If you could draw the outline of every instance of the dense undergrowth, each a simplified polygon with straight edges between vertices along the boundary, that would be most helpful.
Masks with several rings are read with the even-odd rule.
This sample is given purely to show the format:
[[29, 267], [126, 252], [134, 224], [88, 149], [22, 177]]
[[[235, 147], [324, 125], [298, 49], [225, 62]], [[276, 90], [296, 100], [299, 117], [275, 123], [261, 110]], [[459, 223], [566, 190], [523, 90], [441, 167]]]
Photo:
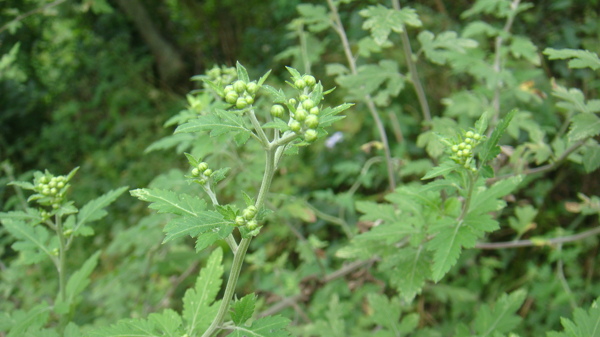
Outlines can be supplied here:
[[[480, 0], [452, 5], [442, 2], [313, 1], [309, 3], [251, 1], [242, 5], [229, 1], [184, 2], [86, 1], [76, 3], [7, 0], [0, 25], [1, 146], [0, 336], [553, 336], [600, 336], [598, 247], [600, 191], [599, 20], [596, 1], [558, 1]], [[164, 23], [152, 27], [139, 25], [144, 16]], [[181, 79], [192, 73], [192, 89]]]

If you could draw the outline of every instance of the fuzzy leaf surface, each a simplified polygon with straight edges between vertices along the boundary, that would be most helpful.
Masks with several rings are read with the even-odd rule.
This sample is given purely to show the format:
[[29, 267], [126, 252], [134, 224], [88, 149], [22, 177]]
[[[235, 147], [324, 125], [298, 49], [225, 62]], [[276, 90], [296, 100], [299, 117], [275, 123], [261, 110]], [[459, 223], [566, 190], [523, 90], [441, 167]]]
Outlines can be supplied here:
[[198, 216], [202, 211], [206, 210], [207, 205], [205, 201], [197, 197], [188, 195], [183, 193], [176, 193], [171, 191], [158, 189], [138, 189], [130, 191], [131, 195], [143, 201], [150, 202], [149, 208], [157, 210], [158, 213], [168, 213], [185, 216]]
[[483, 305], [477, 312], [474, 322], [474, 328], [477, 333], [477, 336], [485, 337], [486, 336], [495, 336], [500, 333], [506, 333], [512, 331], [520, 322], [523, 319], [516, 313], [523, 303], [526, 297], [526, 292], [523, 290], [516, 290], [509, 295], [504, 293], [493, 306], [489, 305]]
[[183, 308], [182, 316], [187, 325], [186, 332], [190, 335], [203, 332], [203, 329], [207, 328], [210, 323], [216, 315], [218, 307], [214, 303], [217, 295], [221, 287], [223, 271], [222, 259], [223, 257], [223, 252], [221, 248], [216, 248], [208, 259], [206, 266], [202, 269], [193, 289], [188, 289], [185, 294], [183, 300]]
[[366, 9], [360, 11], [360, 15], [367, 18], [363, 24], [362, 28], [365, 30], [369, 30], [373, 38], [377, 44], [381, 45], [386, 42], [391, 31], [401, 33], [404, 29], [404, 24], [419, 28], [422, 24], [414, 9], [410, 8], [404, 8], [399, 11], [380, 5], [376, 6], [370, 6]]

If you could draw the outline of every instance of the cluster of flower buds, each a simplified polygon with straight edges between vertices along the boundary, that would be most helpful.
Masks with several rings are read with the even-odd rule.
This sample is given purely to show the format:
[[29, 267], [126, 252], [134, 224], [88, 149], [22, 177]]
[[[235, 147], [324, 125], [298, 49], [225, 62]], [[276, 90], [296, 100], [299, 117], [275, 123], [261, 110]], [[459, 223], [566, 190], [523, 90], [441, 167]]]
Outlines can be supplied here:
[[[286, 104], [290, 107], [290, 120], [288, 124], [291, 130], [298, 134], [302, 134], [305, 141], [312, 142], [317, 139], [317, 132], [316, 130], [319, 125], [319, 119], [320, 109], [315, 102], [311, 99], [309, 95], [316, 85], [316, 79], [311, 75], [304, 75], [294, 82], [294, 87], [303, 92], [298, 98], [290, 98]], [[274, 104], [270, 111], [272, 116], [280, 119], [284, 117], [286, 109], [282, 104]]]
[[214, 66], [213, 68], [207, 71], [206, 75], [210, 81], [224, 85], [230, 84], [236, 78], [237, 74], [235, 67], [229, 67], [221, 66], [223, 67]]
[[[64, 200], [66, 192], [69, 187], [67, 176], [54, 176], [47, 171], [45, 174], [37, 176], [34, 180], [33, 190], [37, 193], [30, 197], [30, 200], [37, 200], [37, 203], [43, 206], [48, 206], [55, 210], [59, 209]], [[50, 216], [50, 212], [42, 209], [41, 214], [42, 218], [47, 218]]]
[[238, 109], [243, 109], [250, 105], [254, 103], [255, 96], [260, 86], [254, 81], [247, 83], [242, 80], [238, 80], [224, 87], [225, 101], [228, 103], [234, 105]]
[[471, 131], [466, 131], [462, 136], [460, 141], [450, 147], [452, 154], [450, 158], [459, 164], [463, 165], [463, 167], [473, 170], [476, 169], [470, 165], [473, 160], [474, 158], [474, 151], [477, 145], [478, 145], [484, 140], [484, 136], [478, 133]]
[[213, 170], [209, 168], [208, 164], [205, 162], [200, 162], [197, 166], [192, 169], [191, 173], [193, 177], [197, 178], [199, 183], [202, 184], [206, 184], [207, 180], [212, 176], [213, 172]]
[[235, 218], [235, 226], [246, 226], [250, 231], [254, 230], [258, 228], [258, 223], [256, 219], [256, 216], [258, 212], [257, 207], [250, 205], [243, 210], [242, 213]]

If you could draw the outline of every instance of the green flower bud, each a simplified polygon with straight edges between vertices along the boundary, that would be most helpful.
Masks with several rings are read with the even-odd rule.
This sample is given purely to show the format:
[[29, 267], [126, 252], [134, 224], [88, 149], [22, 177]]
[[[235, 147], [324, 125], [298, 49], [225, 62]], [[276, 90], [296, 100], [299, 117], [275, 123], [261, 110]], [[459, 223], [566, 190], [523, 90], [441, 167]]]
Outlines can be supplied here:
[[317, 115], [311, 114], [307, 116], [304, 122], [305, 126], [311, 129], [314, 129], [318, 127], [319, 123], [319, 118]]
[[252, 206], [249, 206], [245, 209], [243, 210], [242, 215], [246, 220], [250, 220], [254, 218], [254, 217], [257, 213], [257, 211], [256, 207], [251, 205]]
[[49, 187], [52, 188], [56, 187], [56, 180], [54, 179], [52, 179], [48, 184]]
[[453, 145], [451, 148], [452, 152], [455, 152], [456, 153], [459, 149], [458, 145]]
[[199, 171], [205, 171], [209, 167], [207, 163], [206, 162], [203, 162], [199, 163], [197, 167]]
[[210, 177], [213, 173], [214, 172], [210, 169], [205, 169], [207, 170], [203, 171], [203, 175], [207, 177]]
[[283, 106], [278, 104], [276, 104], [272, 106], [270, 112], [273, 117], [282, 118], [285, 112], [285, 110]]
[[458, 143], [458, 148], [462, 150], [463, 149], [464, 149], [467, 144], [463, 142], [462, 141], [459, 145]]
[[304, 136], [305, 141], [310, 142], [312, 142], [316, 140], [318, 135], [317, 131], [313, 129], [309, 129], [305, 131]]
[[59, 188], [63, 188], [65, 185], [66, 184], [62, 181], [60, 181], [57, 183], [57, 187]]
[[251, 94], [255, 94], [258, 91], [259, 87], [257, 83], [255, 82], [251, 82], [246, 86], [246, 90]]
[[246, 89], [246, 84], [245, 82], [241, 80], [237, 80], [237, 81], [233, 83], [233, 88], [238, 94], [242, 94]]
[[238, 226], [242, 226], [246, 224], [246, 221], [243, 216], [236, 216], [235, 221], [235, 225]]
[[242, 109], [248, 106], [248, 103], [245, 98], [241, 98], [241, 97], [237, 99], [236, 104], [236, 108], [241, 109]]
[[248, 95], [244, 96], [244, 98], [249, 105], [250, 103], [250, 105], [254, 103], [254, 98], [252, 96]]
[[291, 97], [288, 101], [288, 104], [293, 106], [297, 104], [297, 103], [296, 99], [292, 98]]
[[478, 133], [476, 133], [471, 137], [476, 140], [479, 140], [483, 137]]
[[467, 131], [465, 134], [466, 137], [470, 138], [474, 136], [474, 133], [471, 131]]
[[315, 106], [315, 104], [313, 100], [309, 98], [309, 99], [304, 100], [302, 103], [302, 107], [307, 110], [309, 110]]
[[230, 92], [226, 94], [225, 99], [226, 102], [230, 104], [235, 104], [239, 96], [238, 95], [235, 91], [230, 91]]
[[294, 85], [297, 89], [301, 89], [300, 90], [305, 88], [306, 86], [306, 82], [303, 80], [301, 79], [299, 79], [295, 81]]
[[310, 75], [304, 75], [302, 78], [305, 82], [307, 86], [312, 87], [316, 84], [316, 80], [314, 76]]
[[57, 195], [55, 194], [59, 191], [55, 188], [51, 188], [50, 190], [50, 194], [55, 195]]
[[299, 96], [299, 100], [302, 101], [308, 100], [309, 98], [309, 96], [305, 94], [303, 94]]
[[246, 225], [249, 230], [255, 230], [258, 226], [258, 222], [255, 220], [251, 220], [247, 222], [247, 225]]
[[200, 172], [198, 168], [193, 168], [191, 174], [192, 172], [192, 176], [199, 176]]
[[320, 109], [319, 108], [315, 106], [316, 107], [314, 107], [309, 110], [310, 114], [314, 115], [318, 115], [320, 113]]
[[227, 85], [226, 87], [225, 85], [224, 92], [226, 95], [230, 92], [234, 91], [234, 89], [232, 85]]
[[295, 113], [294, 114], [294, 119], [299, 122], [301, 122], [305, 120], [308, 115], [308, 113], [306, 110], [302, 109], [297, 109]]
[[291, 121], [289, 126], [291, 130], [297, 133], [301, 131], [302, 125], [296, 120], [292, 120], [294, 121]]

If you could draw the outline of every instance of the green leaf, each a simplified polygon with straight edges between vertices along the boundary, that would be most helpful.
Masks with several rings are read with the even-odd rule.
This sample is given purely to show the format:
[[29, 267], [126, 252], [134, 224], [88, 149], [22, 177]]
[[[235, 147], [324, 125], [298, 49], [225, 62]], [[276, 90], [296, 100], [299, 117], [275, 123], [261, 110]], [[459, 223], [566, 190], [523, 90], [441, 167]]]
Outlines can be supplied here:
[[593, 137], [600, 134], [600, 118], [594, 114], [588, 113], [580, 113], [572, 118], [571, 122], [570, 129], [568, 136], [571, 141], [575, 141], [590, 137]]
[[523, 303], [526, 297], [526, 292], [523, 290], [516, 290], [509, 295], [503, 294], [493, 306], [489, 305], [484, 305], [477, 311], [473, 326], [476, 332], [478, 337], [495, 336], [512, 331], [520, 322], [523, 319], [516, 313]]
[[523, 58], [530, 62], [531, 64], [536, 65], [540, 65], [541, 61], [538, 52], [537, 48], [533, 42], [529, 38], [520, 36], [514, 36], [511, 38], [511, 42], [509, 46], [509, 49], [512, 55], [516, 58]]
[[381, 326], [390, 331], [398, 332], [401, 312], [401, 302], [397, 297], [389, 299], [385, 295], [374, 293], [370, 293], [366, 296], [373, 313], [371, 317], [369, 317], [375, 324]]
[[552, 332], [548, 333], [547, 337], [600, 337], [600, 307], [599, 303], [600, 299], [596, 299], [587, 311], [581, 308], [575, 308], [573, 316], [573, 321], [567, 318], [561, 318], [561, 323], [564, 329], [564, 332]]
[[215, 211], [206, 211], [198, 213], [196, 217], [182, 217], [172, 220], [165, 226], [164, 231], [166, 235], [163, 243], [182, 237], [189, 235], [189, 236], [193, 237], [211, 230], [215, 230], [221, 226], [229, 226], [230, 222], [224, 218], [221, 214]]
[[428, 170], [427, 174], [423, 177], [420, 179], [423, 180], [434, 178], [440, 176], [444, 176], [461, 168], [461, 166], [453, 161], [451, 160], [447, 160], [443, 162], [440, 165], [433, 168], [429, 171]]
[[367, 18], [363, 24], [362, 29], [370, 31], [372, 36], [377, 44], [381, 45], [386, 42], [391, 31], [401, 33], [404, 29], [404, 24], [416, 27], [420, 27], [422, 24], [418, 17], [414, 9], [406, 7], [399, 11], [398, 10], [390, 9], [382, 5], [375, 6], [370, 6], [366, 9], [360, 11], [359, 14], [364, 17]]
[[173, 337], [178, 337], [182, 335], [181, 329], [179, 329], [182, 323], [182, 319], [178, 313], [171, 309], [165, 309], [161, 314], [153, 313], [148, 316], [148, 321], [154, 324], [157, 330], [163, 333], [164, 336]]
[[[88, 203], [81, 208], [77, 216], [77, 221], [73, 229], [73, 235], [81, 234], [82, 231], [86, 231], [83, 227], [87, 227], [84, 224], [101, 219], [108, 214], [104, 208], [112, 203], [124, 192], [129, 188], [125, 186], [115, 190], [112, 190], [101, 196], [88, 202]], [[90, 227], [86, 232], [91, 232], [90, 236], [93, 232]]]
[[490, 212], [497, 211], [503, 208], [506, 202], [501, 198], [514, 191], [523, 179], [523, 176], [514, 176], [497, 182], [487, 189], [481, 189], [474, 193], [471, 199], [471, 202], [469, 206], [469, 213], [473, 212], [479, 214]]
[[434, 251], [432, 270], [432, 278], [434, 282], [440, 281], [443, 277], [457, 261], [463, 247], [472, 248], [476, 243], [477, 237], [469, 227], [464, 224], [456, 224], [447, 222], [435, 227], [441, 227], [432, 240], [428, 242], [427, 249]]
[[208, 327], [210, 323], [216, 315], [218, 307], [215, 302], [216, 297], [221, 287], [223, 271], [223, 265], [222, 265], [223, 251], [219, 246], [209, 257], [205, 267], [200, 272], [200, 274], [193, 289], [188, 289], [185, 294], [183, 300], [183, 307], [182, 318], [186, 321], [187, 325], [186, 331], [188, 335], [195, 335], [201, 333]]
[[595, 145], [584, 147], [583, 160], [584, 168], [587, 173], [590, 173], [596, 170], [600, 167], [600, 147], [597, 143]]
[[483, 144], [480, 152], [479, 153], [479, 157], [482, 163], [486, 163], [490, 160], [494, 159], [500, 152], [498, 144], [505, 131], [518, 110], [517, 109], [513, 109], [500, 121], [496, 127], [487, 141]]
[[32, 329], [38, 329], [42, 327], [47, 323], [49, 315], [52, 309], [47, 303], [43, 302], [42, 303], [32, 308], [28, 311], [18, 310], [12, 313], [11, 322], [11, 327], [6, 337], [22, 337], [27, 330]]
[[206, 209], [207, 205], [205, 201], [197, 197], [188, 195], [183, 193], [176, 193], [171, 191], [158, 189], [137, 189], [130, 191], [131, 195], [143, 201], [150, 202], [149, 208], [157, 210], [160, 213], [169, 213], [179, 215], [196, 217]]
[[75, 297], [79, 295], [90, 283], [90, 279], [89, 277], [96, 266], [100, 255], [100, 251], [98, 251], [89, 257], [79, 270], [73, 273], [69, 279], [67, 283], [66, 289], [67, 303], [71, 305], [75, 302]]
[[575, 69], [578, 68], [584, 68], [588, 67], [594, 70], [600, 69], [600, 59], [597, 54], [587, 50], [569, 49], [561, 49], [547, 48], [542, 52], [548, 56], [550, 60], [561, 59], [570, 59], [568, 63], [569, 68]]
[[239, 62], [240, 61], [236, 62], [236, 68], [238, 79], [243, 81], [247, 83], [250, 82], [250, 81], [246, 68], [239, 63]]
[[431, 273], [430, 267], [431, 263], [430, 253], [424, 250], [422, 246], [416, 247], [409, 247], [400, 249], [393, 254], [386, 257], [378, 266], [379, 270], [391, 272], [390, 283], [395, 287], [406, 303], [412, 301], [417, 294], [420, 294], [426, 280], [430, 277]]
[[590, 113], [600, 112], [600, 100], [591, 100], [586, 103], [584, 95], [582, 91], [576, 88], [572, 88], [568, 89], [564, 87], [554, 83], [553, 95], [561, 100], [556, 105], [556, 106], [568, 112], [575, 112]]
[[383, 60], [376, 64], [369, 64], [358, 67], [357, 74], [343, 75], [336, 78], [337, 83], [343, 86], [349, 90], [350, 95], [349, 99], [364, 99], [365, 95], [374, 95], [373, 99], [381, 106], [388, 104], [391, 97], [397, 96], [404, 87], [405, 82], [405, 78], [399, 71], [397, 62], [389, 60]]
[[427, 58], [434, 63], [442, 65], [446, 64], [448, 55], [451, 54], [462, 54], [466, 53], [467, 49], [477, 47], [478, 43], [474, 40], [465, 38], [458, 37], [457, 33], [452, 31], [443, 32], [436, 36], [432, 33], [428, 31], [422, 31], [417, 37], [421, 45], [421, 48]]
[[91, 330], [87, 335], [91, 337], [117, 337], [115, 336], [124, 337], [154, 337], [159, 336], [156, 332], [154, 323], [143, 319], [125, 319], [107, 327], [102, 327]]
[[175, 134], [182, 133], [209, 131], [210, 137], [215, 137], [229, 132], [234, 133], [240, 133], [248, 135], [249, 137], [252, 132], [247, 126], [243, 118], [234, 112], [231, 112], [218, 109], [207, 115], [200, 116], [181, 125], [176, 128]]
[[285, 328], [289, 325], [290, 321], [289, 319], [279, 316], [268, 316], [254, 321], [251, 327], [236, 327], [233, 333], [228, 336], [235, 337], [287, 337], [291, 335]]
[[262, 88], [266, 90], [272, 97], [274, 103], [278, 103], [283, 104], [287, 102], [287, 100], [285, 94], [282, 89], [276, 89], [271, 86], [267, 85], [263, 85]]
[[0, 212], [0, 221], [4, 222], [11, 221], [27, 221], [29, 226], [34, 226], [42, 222], [43, 220], [38, 209], [28, 208], [26, 212], [20, 211]]
[[296, 7], [298, 11], [302, 18], [303, 23], [307, 24], [309, 32], [319, 32], [329, 28], [331, 24], [331, 21], [329, 17], [328, 12], [326, 7], [321, 5], [305, 4], [301, 4]]
[[253, 293], [245, 296], [241, 299], [234, 302], [231, 306], [231, 311], [230, 315], [235, 325], [240, 326], [244, 324], [247, 320], [251, 318], [254, 312], [256, 301], [256, 295]]
[[27, 264], [34, 264], [41, 261], [46, 257], [50, 257], [51, 259], [55, 256], [52, 253], [53, 248], [49, 245], [50, 232], [45, 227], [41, 226], [32, 227], [21, 221], [3, 221], [4, 226], [11, 235], [12, 235], [19, 240], [12, 245], [13, 249], [20, 252], [22, 259], [22, 263]]

